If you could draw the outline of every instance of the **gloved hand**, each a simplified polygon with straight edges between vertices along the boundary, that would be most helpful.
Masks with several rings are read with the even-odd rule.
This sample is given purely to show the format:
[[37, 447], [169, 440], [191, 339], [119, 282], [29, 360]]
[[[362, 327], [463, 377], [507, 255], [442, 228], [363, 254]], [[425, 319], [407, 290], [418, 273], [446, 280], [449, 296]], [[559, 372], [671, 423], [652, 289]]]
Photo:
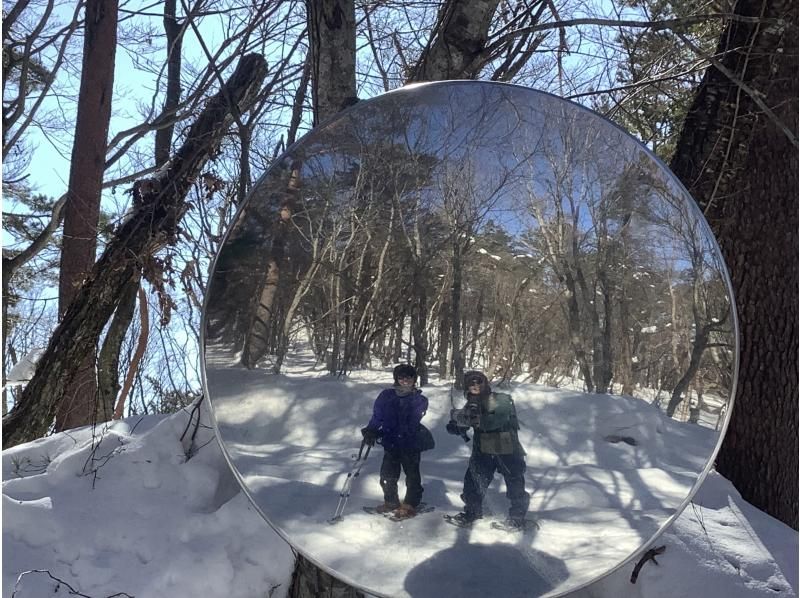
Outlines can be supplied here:
[[378, 438], [378, 432], [370, 427], [365, 427], [361, 429], [362, 436], [365, 442], [370, 447], [374, 445]]
[[455, 420], [450, 420], [446, 426], [446, 430], [449, 434], [456, 435], [463, 435], [464, 430], [458, 427]]

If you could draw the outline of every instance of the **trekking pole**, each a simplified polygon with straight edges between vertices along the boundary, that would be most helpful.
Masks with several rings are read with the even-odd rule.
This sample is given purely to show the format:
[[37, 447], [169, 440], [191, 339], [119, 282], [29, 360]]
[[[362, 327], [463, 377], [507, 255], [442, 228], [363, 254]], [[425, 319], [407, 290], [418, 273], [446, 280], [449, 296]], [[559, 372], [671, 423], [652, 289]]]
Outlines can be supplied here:
[[[363, 439], [353, 467], [346, 477], [339, 495], [339, 500], [334, 514], [327, 522], [333, 524], [341, 520], [346, 505], [349, 498], [353, 480], [360, 475], [360, 472], [368, 456], [371, 449], [371, 445], [367, 445]], [[366, 444], [366, 451], [363, 450]]]

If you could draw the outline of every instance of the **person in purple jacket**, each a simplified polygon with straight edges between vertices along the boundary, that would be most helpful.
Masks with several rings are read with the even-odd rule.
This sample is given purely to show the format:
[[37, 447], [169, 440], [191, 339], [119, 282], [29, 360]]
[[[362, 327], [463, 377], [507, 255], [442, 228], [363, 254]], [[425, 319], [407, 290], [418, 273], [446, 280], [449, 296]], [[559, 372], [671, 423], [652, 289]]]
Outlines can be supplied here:
[[[380, 482], [384, 496], [384, 503], [375, 510], [380, 513], [395, 511], [395, 516], [402, 518], [414, 516], [423, 494], [420, 470], [421, 447], [419, 441], [420, 422], [428, 407], [428, 400], [415, 385], [417, 377], [415, 368], [408, 364], [400, 364], [393, 369], [394, 386], [381, 392], [374, 402], [373, 414], [367, 426], [361, 429], [366, 444], [373, 446], [377, 440], [384, 447], [384, 455], [380, 472]], [[401, 470], [405, 473], [406, 492], [404, 500], [400, 502], [398, 492], [398, 482]]]

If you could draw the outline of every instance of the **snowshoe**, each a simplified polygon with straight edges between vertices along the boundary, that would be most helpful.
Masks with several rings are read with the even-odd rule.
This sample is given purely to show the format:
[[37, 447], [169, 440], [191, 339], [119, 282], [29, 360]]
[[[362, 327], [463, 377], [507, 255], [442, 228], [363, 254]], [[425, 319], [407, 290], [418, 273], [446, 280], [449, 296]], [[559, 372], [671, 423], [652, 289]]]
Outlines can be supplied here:
[[367, 506], [362, 507], [365, 512], [371, 514], [390, 515], [397, 509], [402, 505], [385, 502], [381, 504], [373, 507]]
[[[435, 510], [434, 506], [421, 503], [414, 509], [406, 505], [404, 510], [402, 505], [397, 506], [392, 509], [388, 509], [384, 504], [376, 507], [362, 506], [363, 511], [369, 514], [379, 514], [393, 521], [401, 521], [415, 516], [420, 514], [429, 512]], [[413, 514], [409, 514], [408, 509], [413, 509]]]
[[408, 505], [402, 505], [392, 514], [386, 516], [391, 520], [397, 522], [412, 518], [420, 514], [433, 511], [435, 507], [431, 505], [427, 505], [426, 503], [421, 503], [415, 508]]
[[475, 520], [482, 518], [477, 516], [469, 515], [464, 512], [462, 512], [455, 515], [446, 514], [443, 516], [446, 522], [461, 528], [467, 528], [471, 527]]
[[389, 518], [393, 520], [398, 521], [414, 517], [417, 513], [414, 507], [410, 505], [404, 503], [394, 511], [393, 515], [388, 515]]
[[491, 522], [491, 527], [494, 529], [509, 532], [522, 532], [539, 528], [539, 524], [537, 520], [533, 519], [517, 518], [508, 518], [503, 521], [495, 521]]

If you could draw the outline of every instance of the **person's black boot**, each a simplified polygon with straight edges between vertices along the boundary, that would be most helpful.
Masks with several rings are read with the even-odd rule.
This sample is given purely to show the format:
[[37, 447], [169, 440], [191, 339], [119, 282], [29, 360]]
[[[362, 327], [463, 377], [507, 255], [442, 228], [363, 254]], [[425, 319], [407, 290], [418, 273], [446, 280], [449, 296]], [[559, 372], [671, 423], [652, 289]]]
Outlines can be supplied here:
[[447, 522], [457, 526], [466, 528], [471, 527], [474, 521], [481, 518], [480, 516], [465, 512], [461, 512], [454, 516], [446, 515], [444, 517]]

